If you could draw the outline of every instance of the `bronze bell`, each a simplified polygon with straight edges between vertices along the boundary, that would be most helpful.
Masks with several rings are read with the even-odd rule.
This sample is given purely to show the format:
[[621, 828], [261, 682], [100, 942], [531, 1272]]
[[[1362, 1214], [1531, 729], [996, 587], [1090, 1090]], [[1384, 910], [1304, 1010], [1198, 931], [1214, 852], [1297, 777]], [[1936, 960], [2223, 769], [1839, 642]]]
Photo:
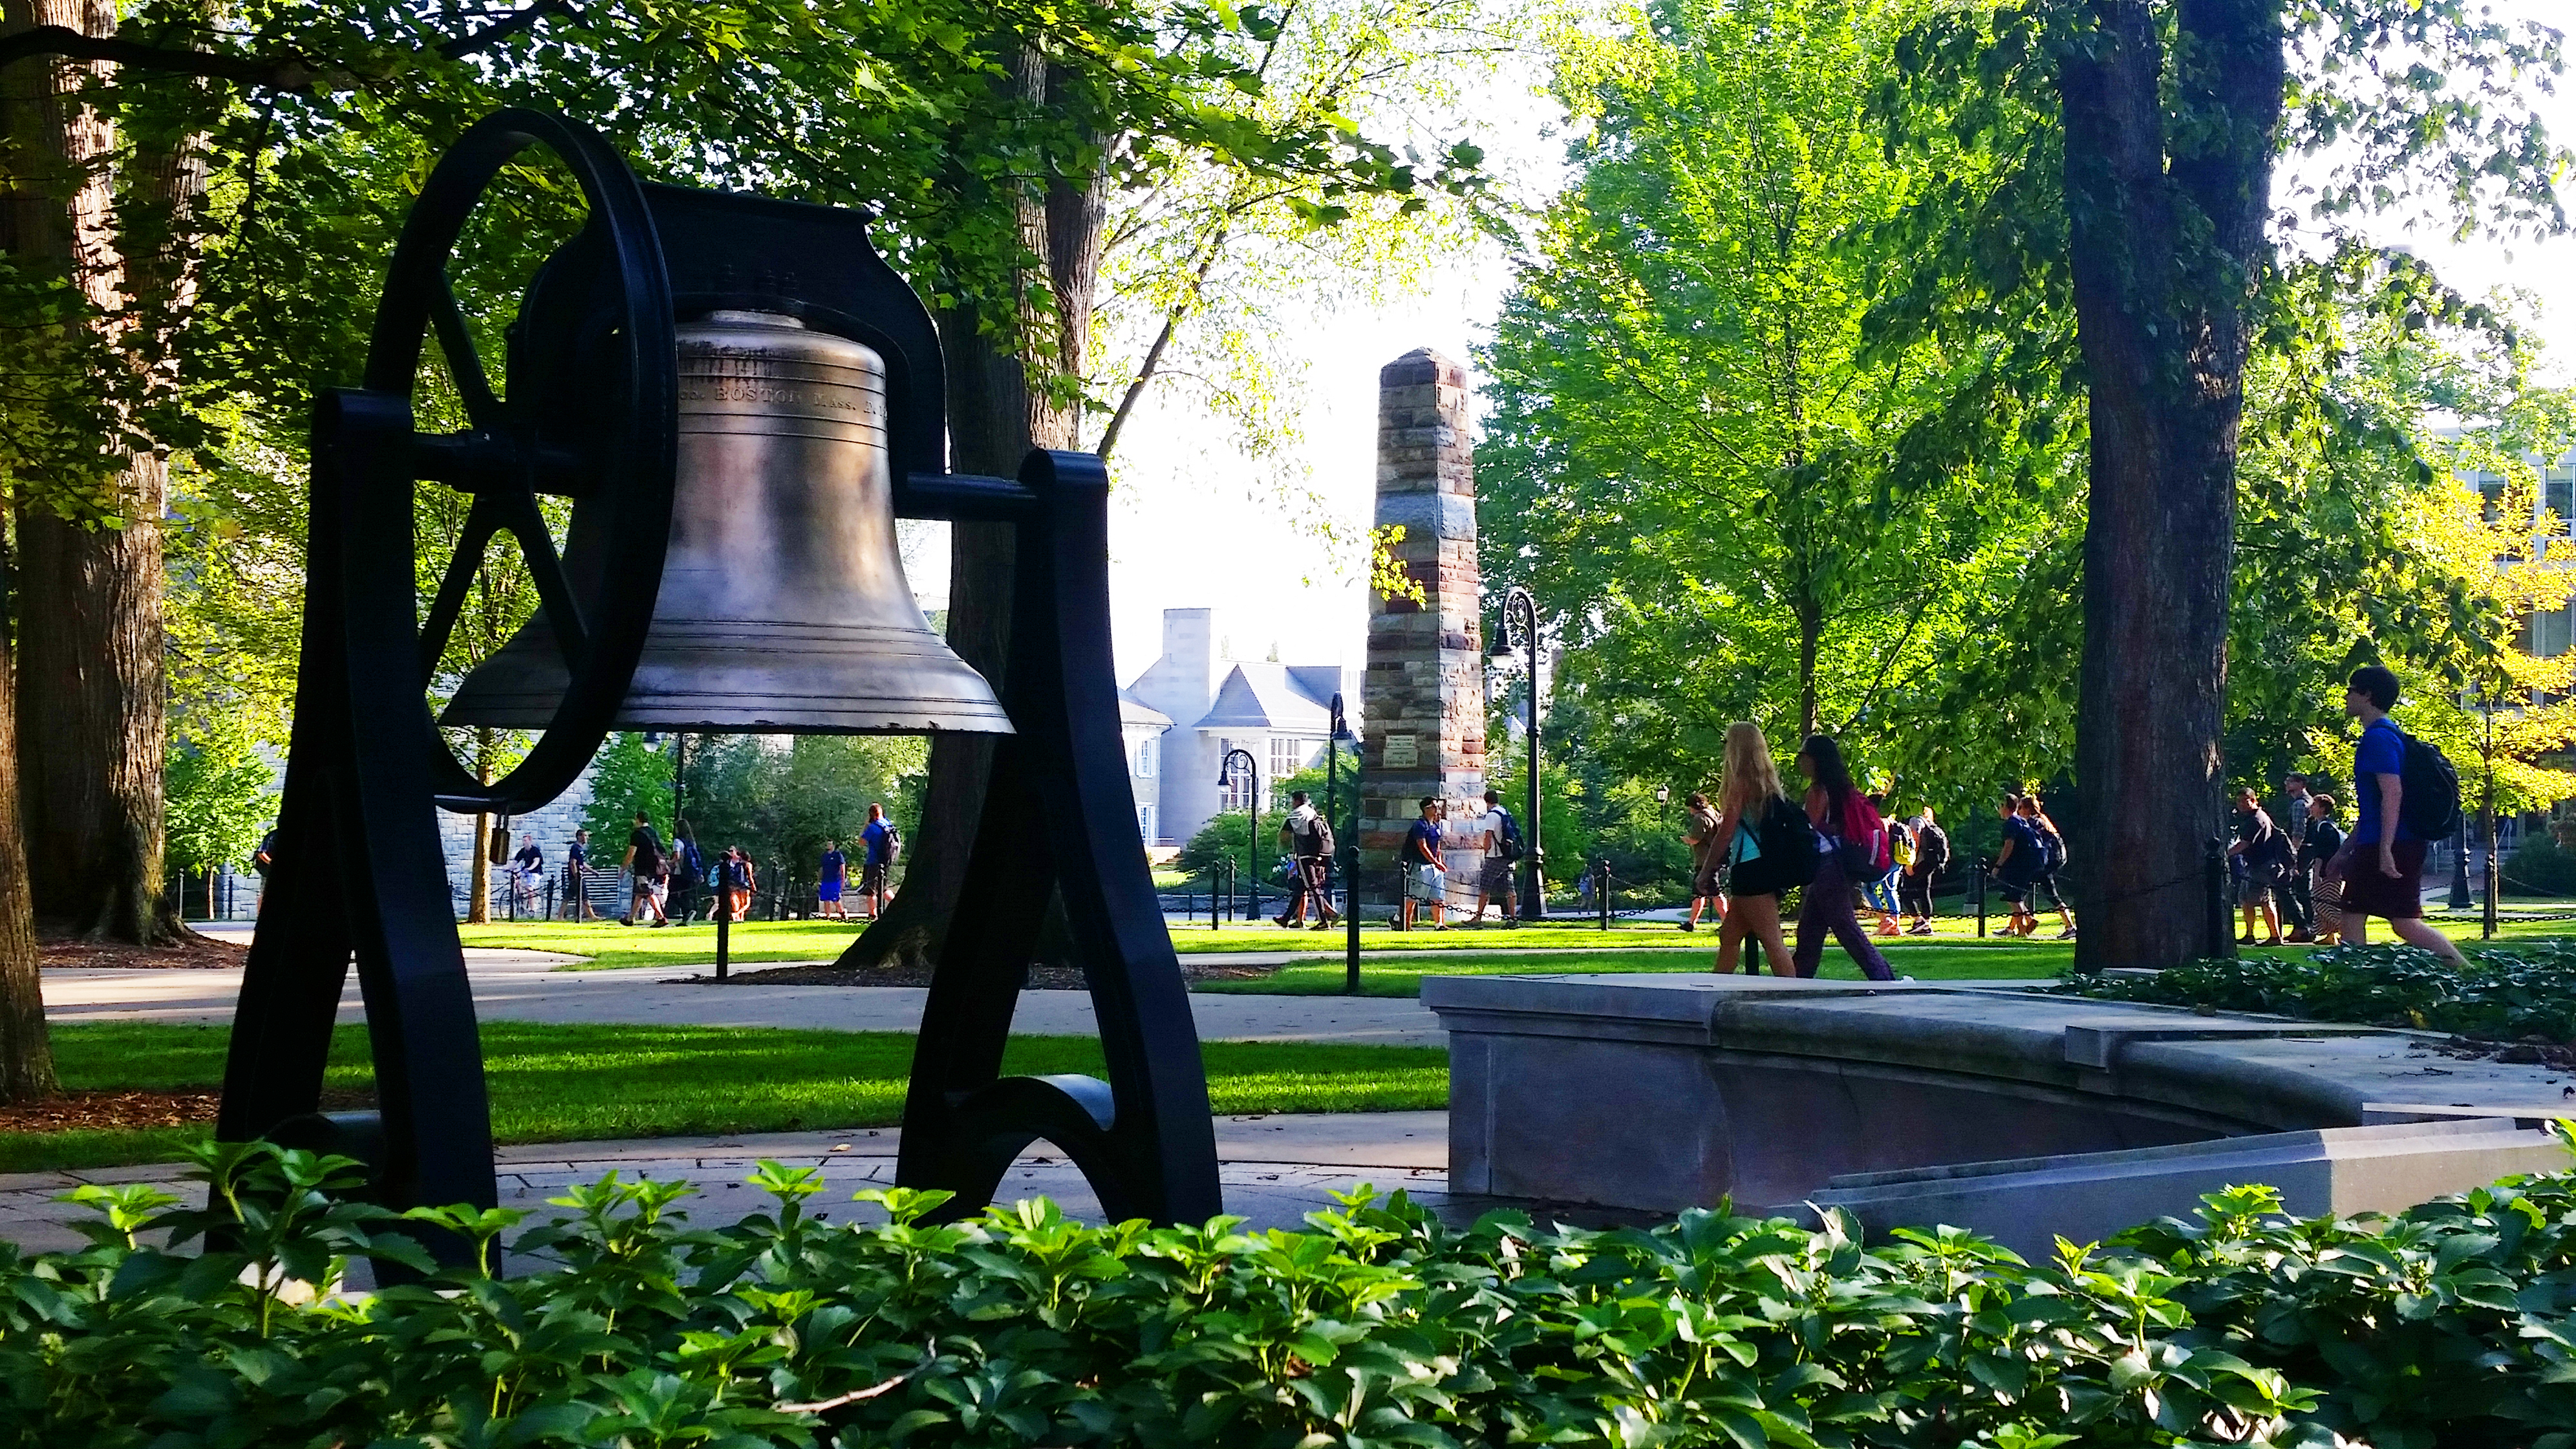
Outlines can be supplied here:
[[[883, 361], [875, 350], [781, 314], [718, 310], [679, 329], [679, 466], [667, 557], [643, 653], [614, 724], [620, 728], [784, 733], [1013, 732], [992, 687], [930, 628], [907, 585], [894, 532]], [[547, 725], [569, 677], [542, 612], [461, 683], [441, 723], [534, 729]]]

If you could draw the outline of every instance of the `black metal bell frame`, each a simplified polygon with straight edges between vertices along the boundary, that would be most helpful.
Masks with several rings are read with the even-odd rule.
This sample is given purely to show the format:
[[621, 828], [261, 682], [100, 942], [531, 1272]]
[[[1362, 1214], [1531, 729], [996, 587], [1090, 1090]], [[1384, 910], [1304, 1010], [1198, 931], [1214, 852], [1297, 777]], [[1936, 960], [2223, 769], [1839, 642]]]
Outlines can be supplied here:
[[[1212, 1126], [1194, 1024], [1137, 830], [1110, 655], [1105, 472], [1092, 454], [1032, 451], [1016, 481], [945, 473], [944, 367], [928, 311], [872, 247], [862, 214], [747, 195], [642, 185], [599, 135], [554, 116], [507, 109], [471, 128], [439, 162], [407, 220], [377, 314], [364, 386], [322, 397], [313, 422], [310, 552], [301, 673], [274, 867], [235, 1018], [217, 1135], [344, 1151], [373, 1164], [378, 1198], [393, 1205], [497, 1202], [480, 1042], [433, 810], [523, 814], [568, 789], [604, 740], [643, 649], [671, 526], [677, 402], [675, 320], [725, 308], [780, 313], [876, 349], [886, 363], [897, 515], [1009, 523], [1018, 529], [1012, 645], [1002, 698], [1017, 733], [1000, 739], [968, 877], [979, 896], [958, 909], [929, 996], [903, 1121], [897, 1181], [956, 1192], [952, 1213], [989, 1203], [1010, 1161], [1041, 1137], [1082, 1169], [1111, 1217], [1195, 1222], [1220, 1211]], [[560, 705], [528, 757], [500, 781], [478, 784], [439, 742], [425, 694], [485, 546], [504, 530], [519, 541], [570, 674]], [[514, 156], [541, 143], [579, 179], [589, 221], [538, 273], [509, 332], [505, 395], [490, 387], [445, 272], [472, 205]], [[1060, 890], [1098, 1017], [1108, 1077], [1002, 1078], [999, 1064], [1046, 900]], [[330, 1035], [351, 961], [360, 979], [375, 1067], [376, 1113], [319, 1112]], [[414, 594], [412, 485], [422, 479], [472, 493], [468, 525], [424, 620]], [[416, 433], [410, 401], [426, 336], [438, 341], [472, 426], [453, 436]], [[575, 499], [569, 556], [599, 562], [566, 570], [538, 508], [540, 493]]]

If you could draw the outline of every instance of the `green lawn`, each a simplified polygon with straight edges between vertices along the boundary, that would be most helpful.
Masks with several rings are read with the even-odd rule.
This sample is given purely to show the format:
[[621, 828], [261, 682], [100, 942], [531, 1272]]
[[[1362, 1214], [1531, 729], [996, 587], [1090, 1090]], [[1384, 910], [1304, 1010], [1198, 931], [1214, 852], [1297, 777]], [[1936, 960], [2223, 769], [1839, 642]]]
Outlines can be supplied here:
[[[1654, 952], [1647, 959], [1590, 968], [1608, 970], [1703, 970], [1716, 949], [1713, 925], [1685, 935], [1668, 922], [1617, 924], [1610, 930], [1567, 924], [1395, 932], [1380, 923], [1363, 923], [1363, 953], [1422, 952], [1476, 954], [1535, 948], [1582, 951], [1589, 956], [1643, 950]], [[550, 951], [589, 958], [568, 970], [703, 967], [714, 958], [714, 926], [705, 924], [658, 929], [603, 923], [554, 922], [460, 927], [464, 945]], [[1294, 952], [1332, 959], [1334, 965], [1288, 968], [1273, 982], [1228, 984], [1224, 989], [1300, 992], [1325, 988], [1286, 984], [1325, 971], [1338, 983], [1346, 937], [1342, 931], [1288, 931], [1263, 923], [1255, 926], [1175, 927], [1171, 933], [1178, 952]], [[833, 960], [858, 935], [863, 922], [742, 922], [732, 927], [731, 959], [744, 963]], [[2051, 914], [2037, 942], [1975, 941], [1973, 917], [1944, 917], [1936, 922], [1939, 936], [1882, 943], [1896, 951], [1999, 948], [2041, 953], [2049, 965], [2028, 970], [1898, 966], [1900, 973], [1924, 977], [1966, 975], [2049, 975], [2072, 956], [2069, 946], [2043, 938], [2055, 933]], [[2576, 921], [2504, 921], [2499, 941], [2569, 935]], [[2477, 918], [2434, 916], [2435, 924], [2466, 943], [2479, 939]], [[1826, 974], [1846, 958], [1829, 946]], [[1537, 957], [1526, 969], [1568, 969]], [[1388, 968], [1401, 977], [1410, 968]]]
[[[910, 1034], [666, 1026], [557, 1026], [502, 1021], [484, 1024], [483, 1038], [496, 1137], [504, 1144], [889, 1125], [898, 1122], [914, 1046]], [[1213, 1107], [1219, 1114], [1440, 1109], [1447, 1101], [1447, 1055], [1437, 1048], [1214, 1042], [1203, 1045]], [[62, 1084], [75, 1090], [211, 1088], [219, 1083], [228, 1031], [222, 1027], [121, 1023], [55, 1027], [52, 1037]], [[190, 1127], [139, 1131], [0, 1134], [0, 1172], [166, 1160], [208, 1129]], [[1020, 1037], [1011, 1042], [1004, 1069], [1015, 1074], [1104, 1073], [1099, 1043], [1083, 1037]], [[361, 1090], [371, 1085], [371, 1063], [363, 1032], [336, 1032], [327, 1086]]]
[[[623, 926], [612, 922], [551, 922], [459, 927], [462, 943], [469, 948], [515, 948], [584, 956], [588, 961], [565, 969], [608, 969], [634, 967], [679, 967], [712, 963], [715, 953], [715, 925], [704, 923], [664, 928]], [[740, 922], [730, 926], [729, 955], [735, 962], [828, 961], [836, 958], [865, 927], [863, 921]]]
[[[1437, 974], [1696, 972], [1714, 969], [1715, 934], [1705, 930], [1683, 939], [1705, 945], [1691, 954], [1611, 949], [1549, 954], [1479, 951], [1487, 943], [1472, 931], [1446, 951], [1417, 961], [1364, 953], [1362, 964], [1363, 995], [1417, 997], [1422, 976]], [[1926, 980], [2053, 978], [2072, 964], [2073, 943], [2045, 940], [1975, 939], [1972, 918], [1965, 932], [1940, 936], [1878, 941], [1896, 974]], [[1243, 994], [1341, 994], [1347, 978], [1343, 959], [1297, 963], [1260, 979], [1195, 983], [1194, 991]], [[2502, 922], [2495, 945], [2570, 934], [2576, 924], [2565, 921]], [[1840, 948], [1828, 943], [1818, 970], [1822, 979], [1859, 980], [1863, 975]], [[2435, 916], [2437, 926], [2473, 949], [2480, 943], [2478, 922]], [[2383, 929], [2374, 939], [2389, 939]]]
[[[1705, 953], [1649, 953], [1616, 950], [1552, 954], [1456, 952], [1410, 958], [1364, 957], [1362, 964], [1363, 993], [1371, 996], [1417, 997], [1423, 976], [1445, 974], [1541, 974], [1705, 972], [1714, 968], [1714, 939], [1702, 936], [1711, 942]], [[1911, 941], [1888, 944], [1887, 956], [1897, 973], [1923, 979], [2051, 979], [2071, 961], [2071, 944], [2051, 942], [1950, 943]], [[1297, 962], [1261, 979], [1195, 983], [1194, 991], [1243, 994], [1341, 994], [1346, 980], [1343, 960]], [[1828, 946], [1818, 973], [1825, 979], [1860, 979], [1861, 973], [1838, 948]]]

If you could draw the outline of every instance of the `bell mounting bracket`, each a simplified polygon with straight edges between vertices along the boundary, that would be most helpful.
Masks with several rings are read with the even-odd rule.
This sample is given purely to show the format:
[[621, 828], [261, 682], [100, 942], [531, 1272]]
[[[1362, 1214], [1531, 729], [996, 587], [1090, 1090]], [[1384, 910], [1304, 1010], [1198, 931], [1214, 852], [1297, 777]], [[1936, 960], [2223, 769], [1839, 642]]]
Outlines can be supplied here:
[[[963, 904], [934, 976], [905, 1110], [897, 1179], [956, 1192], [951, 1213], [988, 1203], [1010, 1161], [1036, 1139], [1052, 1142], [1083, 1170], [1111, 1216], [1198, 1221], [1221, 1210], [1207, 1092], [1187, 998], [1135, 825], [1110, 654], [1105, 471], [1092, 454], [1032, 451], [1015, 480], [947, 473], [944, 364], [928, 310], [872, 246], [861, 213], [747, 195], [644, 185], [598, 134], [554, 116], [506, 109], [467, 130], [433, 170], [395, 248], [361, 387], [325, 394], [314, 411], [307, 602], [295, 719], [273, 867], [234, 1022], [217, 1135], [343, 1152], [371, 1163], [376, 1197], [394, 1205], [497, 1202], [480, 1040], [434, 810], [523, 814], [569, 789], [605, 739], [640, 658], [669, 540], [678, 445], [677, 319], [724, 307], [783, 312], [875, 348], [885, 360], [897, 515], [1007, 522], [1018, 528], [1013, 634], [1003, 696], [1017, 733], [1000, 738]], [[498, 781], [480, 783], [451, 756], [432, 720], [427, 695], [483, 553], [502, 532], [516, 540], [570, 670], [571, 685], [526, 758]], [[536, 273], [512, 323], [496, 387], [447, 278], [470, 211], [503, 168], [533, 145], [551, 149], [580, 184], [588, 220]], [[1109, 1078], [1000, 1076], [1011, 1016], [1046, 899], [1061, 891], [1098, 1016]], [[372, 1114], [319, 1111], [329, 1040], [352, 962], [363, 994], [379, 1104]], [[464, 530], [425, 607], [415, 592], [413, 488], [426, 480], [471, 495]], [[414, 401], [425, 345], [435, 342], [470, 426], [442, 436], [416, 430]], [[568, 542], [558, 551], [541, 498], [573, 499]]]

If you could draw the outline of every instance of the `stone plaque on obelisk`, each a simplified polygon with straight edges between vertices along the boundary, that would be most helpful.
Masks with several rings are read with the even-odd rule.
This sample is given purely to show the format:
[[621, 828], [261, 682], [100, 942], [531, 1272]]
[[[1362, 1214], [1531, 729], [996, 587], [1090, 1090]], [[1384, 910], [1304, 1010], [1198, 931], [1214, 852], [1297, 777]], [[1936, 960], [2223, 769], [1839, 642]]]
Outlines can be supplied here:
[[[1360, 841], [1365, 892], [1392, 892], [1395, 856], [1424, 796], [1447, 800], [1453, 828], [1481, 813], [1485, 776], [1486, 705], [1474, 486], [1465, 376], [1460, 363], [1421, 348], [1382, 368], [1375, 522], [1405, 529], [1394, 551], [1425, 596], [1422, 603], [1372, 593], [1363, 701], [1365, 786]], [[1455, 879], [1452, 888], [1474, 891], [1473, 878]]]

